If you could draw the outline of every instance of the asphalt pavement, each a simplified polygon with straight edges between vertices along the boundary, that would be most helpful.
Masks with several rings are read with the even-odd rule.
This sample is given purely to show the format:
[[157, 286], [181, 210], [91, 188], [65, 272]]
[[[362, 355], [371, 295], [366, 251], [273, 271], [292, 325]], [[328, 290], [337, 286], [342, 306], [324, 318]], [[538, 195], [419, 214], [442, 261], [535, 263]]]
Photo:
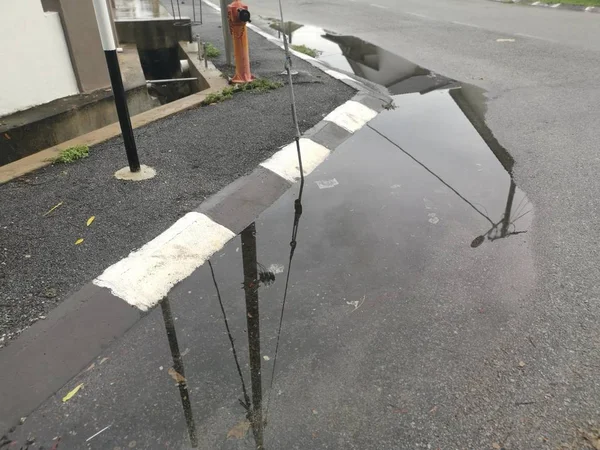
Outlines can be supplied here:
[[[460, 92], [444, 89], [422, 94], [415, 92], [394, 97], [395, 109], [383, 113], [334, 152], [332, 156], [307, 177], [301, 200], [303, 214], [294, 222], [294, 204], [299, 194], [298, 185], [282, 197], [246, 230], [172, 291], [161, 312], [158, 308], [41, 407], [9, 436], [19, 441], [34, 437], [40, 445], [51, 446], [60, 437], [60, 448], [156, 448], [255, 449], [357, 448], [362, 449], [454, 448], [552, 448], [575, 437], [574, 414], [595, 406], [594, 368], [585, 365], [571, 371], [556, 347], [548, 348], [548, 336], [532, 325], [547, 305], [532, 301], [539, 292], [533, 242], [535, 209], [510, 174], [510, 156], [500, 147], [491, 148], [478, 127], [462, 112]], [[83, 387], [65, 403], [60, 399], [83, 382]], [[575, 397], [585, 385], [586, 400]]]
[[[297, 188], [284, 196], [256, 220], [257, 253], [253, 252], [252, 229], [211, 258], [215, 279], [206, 264], [169, 295], [174, 327], [166, 308], [150, 314], [11, 433], [9, 437], [21, 443], [30, 438], [48, 448], [58, 441], [61, 448], [188, 448], [195, 439], [199, 448], [514, 449], [591, 449], [600, 436], [598, 254], [594, 236], [598, 230], [597, 126], [600, 91], [593, 77], [599, 62], [599, 16], [475, 0], [426, 2], [284, 2], [285, 19], [364, 39], [380, 48], [352, 55], [365, 67], [377, 67], [384, 50], [413, 62], [407, 71], [421, 78], [416, 89], [404, 89], [399, 77], [394, 105], [344, 144], [306, 179], [296, 245], [290, 246]], [[269, 0], [250, 6], [256, 16], [277, 17], [276, 2]], [[185, 369], [173, 351], [173, 327]], [[83, 382], [83, 388], [64, 403], [62, 397]], [[419, 83], [443, 80], [438, 91]], [[284, 291], [289, 268], [290, 281], [287, 298]], [[468, 81], [460, 90], [453, 80]]]

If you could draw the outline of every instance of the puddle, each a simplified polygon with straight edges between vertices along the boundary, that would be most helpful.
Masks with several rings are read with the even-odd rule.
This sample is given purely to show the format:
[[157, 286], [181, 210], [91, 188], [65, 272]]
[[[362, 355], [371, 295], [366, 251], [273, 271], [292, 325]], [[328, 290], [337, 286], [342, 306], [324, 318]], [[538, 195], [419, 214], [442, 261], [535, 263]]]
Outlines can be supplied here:
[[[438, 120], [447, 128], [449, 123], [454, 121], [456, 127], [469, 128], [465, 121], [455, 118], [464, 116], [488, 147], [499, 163], [499, 177], [507, 179], [503, 182], [507, 186], [506, 205], [499, 218], [491, 218], [482, 210], [471, 204], [472, 208], [489, 222], [490, 228], [473, 239], [471, 246], [476, 249], [487, 240], [493, 241], [525, 232], [516, 228], [516, 219], [525, 222], [520, 214], [530, 215], [531, 205], [523, 193], [517, 189], [512, 176], [514, 159], [497, 141], [485, 123], [486, 100], [484, 91], [476, 86], [460, 82], [440, 75], [375, 45], [353, 36], [340, 35], [312, 25], [305, 25], [291, 21], [283, 23], [274, 19], [269, 19], [271, 29], [286, 34], [291, 45], [303, 45], [316, 51], [318, 60], [333, 68], [359, 77], [387, 88], [394, 98], [392, 108], [410, 109], [422, 103], [418, 97], [406, 97], [405, 94], [425, 95], [433, 91], [442, 90], [448, 94], [436, 98], [438, 102], [450, 105], [446, 100], [452, 99], [458, 110], [454, 107], [435, 108], [429, 113], [438, 116]], [[404, 114], [394, 112], [382, 114], [388, 118], [382, 134], [386, 135], [393, 130], [406, 129], [404, 125], [410, 122]], [[419, 152], [430, 152], [444, 143], [438, 142], [422, 143], [419, 147]], [[448, 133], [447, 139], [459, 140], [465, 133], [455, 128], [455, 133]], [[468, 176], [467, 167], [457, 167], [454, 176]], [[416, 133], [426, 137], [433, 130], [423, 129], [416, 124]], [[406, 153], [426, 170], [431, 170], [411, 154]], [[457, 191], [454, 193], [468, 204], [471, 203]], [[475, 163], [478, 173], [484, 170], [480, 163]], [[432, 216], [429, 223], [437, 223], [439, 219]], [[530, 208], [526, 211], [522, 210], [523, 203]], [[442, 114], [444, 108], [449, 111]], [[436, 178], [436, 173], [430, 172]]]
[[270, 27], [280, 35], [284, 31], [293, 45], [303, 45], [318, 52], [317, 59], [322, 62], [337, 70], [351, 74], [388, 88], [391, 94], [401, 94], [413, 92], [425, 93], [431, 90], [458, 84], [455, 81], [430, 71], [384, 49], [353, 36], [341, 35], [310, 25], [304, 25], [293, 22], [286, 22], [282, 27], [279, 21], [270, 20]]
[[[112, 381], [109, 395], [89, 381], [88, 411], [110, 411], [103, 423], [127, 423], [98, 436], [95, 444], [114, 449], [131, 440], [139, 449], [153, 447], [219, 449], [342, 448], [391, 448], [403, 441], [409, 446], [458, 447], [481, 430], [460, 430], [446, 426], [450, 422], [479, 424], [483, 413], [494, 410], [493, 399], [506, 396], [494, 366], [489, 373], [479, 366], [505, 342], [511, 315], [519, 313], [519, 301], [534, 288], [533, 258], [527, 242], [533, 214], [532, 205], [513, 180], [514, 158], [498, 143], [484, 121], [485, 95], [480, 89], [444, 78], [354, 38], [325, 39], [324, 47], [302, 37], [309, 27], [295, 27], [292, 42], [323, 50], [321, 58], [342, 62], [361, 76], [391, 89], [394, 103], [339, 148], [301, 184], [293, 187], [195, 273], [175, 287], [161, 305], [162, 314], [155, 311], [110, 351], [121, 364], [104, 368], [103, 379]], [[90, 419], [83, 413], [60, 418], [69, 430], [84, 426]], [[479, 392], [480, 380], [472, 382], [475, 369], [493, 381]], [[77, 435], [66, 435], [69, 443], [81, 444]], [[124, 397], [115, 409], [112, 399], [119, 393]], [[25, 423], [46, 422], [51, 413]], [[432, 445], [419, 443], [420, 436], [429, 436]], [[468, 403], [479, 405], [469, 413]], [[134, 401], [127, 397], [138, 390]]]

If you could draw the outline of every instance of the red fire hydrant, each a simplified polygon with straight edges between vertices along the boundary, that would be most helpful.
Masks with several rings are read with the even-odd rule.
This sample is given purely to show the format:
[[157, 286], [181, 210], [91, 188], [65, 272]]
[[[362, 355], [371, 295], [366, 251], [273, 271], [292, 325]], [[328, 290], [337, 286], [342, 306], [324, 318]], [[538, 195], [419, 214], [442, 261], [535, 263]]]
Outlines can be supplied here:
[[240, 0], [236, 0], [228, 6], [228, 20], [233, 42], [235, 65], [236, 63], [236, 72], [231, 83], [243, 83], [251, 81], [254, 79], [250, 71], [250, 66], [248, 40], [247, 34], [246, 23], [250, 21], [250, 13], [247, 5], [243, 4]]

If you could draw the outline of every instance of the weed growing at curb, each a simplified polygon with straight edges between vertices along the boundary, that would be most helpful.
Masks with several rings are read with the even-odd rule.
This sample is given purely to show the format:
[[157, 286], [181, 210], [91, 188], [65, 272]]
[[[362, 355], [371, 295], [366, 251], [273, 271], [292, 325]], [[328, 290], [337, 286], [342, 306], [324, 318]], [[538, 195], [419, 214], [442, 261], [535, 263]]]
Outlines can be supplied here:
[[55, 163], [59, 163], [64, 164], [71, 163], [80, 159], [85, 158], [89, 156], [89, 147], [86, 145], [79, 145], [70, 147], [61, 151], [59, 155], [52, 161]]
[[291, 45], [291, 48], [296, 51], [305, 54], [314, 58], [316, 58], [322, 54], [322, 52], [318, 50], [308, 47], [305, 45]]
[[206, 53], [204, 56], [208, 58], [215, 58], [219, 56], [220, 54], [220, 50], [211, 43], [207, 41], [206, 46]]
[[282, 87], [284, 83], [272, 81], [267, 79], [256, 79], [250, 82], [241, 84], [237, 84], [233, 86], [224, 88], [222, 91], [208, 94], [206, 98], [201, 102], [201, 106], [207, 106], [213, 104], [219, 103], [232, 98], [234, 93], [246, 91], [264, 92]]

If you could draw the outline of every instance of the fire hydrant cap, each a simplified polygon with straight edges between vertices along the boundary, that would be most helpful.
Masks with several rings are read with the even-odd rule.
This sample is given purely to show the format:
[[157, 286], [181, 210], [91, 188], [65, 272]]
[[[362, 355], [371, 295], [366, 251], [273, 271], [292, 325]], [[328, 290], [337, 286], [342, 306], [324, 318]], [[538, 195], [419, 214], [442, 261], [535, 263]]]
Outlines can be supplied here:
[[240, 21], [245, 22], [251, 22], [250, 17], [250, 12], [246, 9], [239, 8], [238, 11], [238, 17]]

